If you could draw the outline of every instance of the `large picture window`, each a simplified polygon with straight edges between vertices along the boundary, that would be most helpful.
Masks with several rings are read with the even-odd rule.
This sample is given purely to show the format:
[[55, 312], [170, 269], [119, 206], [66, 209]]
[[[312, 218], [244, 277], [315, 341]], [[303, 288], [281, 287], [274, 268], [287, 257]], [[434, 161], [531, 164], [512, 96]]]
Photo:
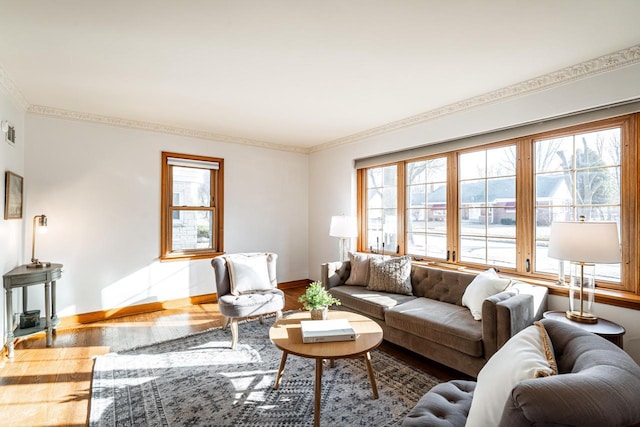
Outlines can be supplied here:
[[[639, 215], [640, 198], [637, 191], [639, 180], [639, 113], [623, 116], [522, 137], [440, 152], [430, 156], [376, 165], [366, 165], [358, 170], [358, 198], [361, 229], [358, 250], [379, 251], [383, 242], [385, 252], [411, 255], [417, 261], [428, 261], [455, 268], [462, 266], [479, 269], [494, 267], [508, 274], [530, 278], [539, 283], [556, 284], [562, 271], [568, 271], [568, 262], [548, 257], [549, 230], [552, 221], [577, 221], [583, 215], [586, 221], [612, 221], [617, 224], [621, 238], [622, 264], [596, 265], [597, 287], [614, 293], [601, 293], [607, 301], [636, 300], [640, 294]], [[636, 296], [628, 297], [615, 291], [628, 292]]]
[[223, 188], [222, 184], [223, 170], [223, 159], [162, 152], [162, 180], [163, 184], [161, 226], [161, 259], [176, 259], [212, 257], [223, 251], [222, 244], [223, 240], [222, 225]]

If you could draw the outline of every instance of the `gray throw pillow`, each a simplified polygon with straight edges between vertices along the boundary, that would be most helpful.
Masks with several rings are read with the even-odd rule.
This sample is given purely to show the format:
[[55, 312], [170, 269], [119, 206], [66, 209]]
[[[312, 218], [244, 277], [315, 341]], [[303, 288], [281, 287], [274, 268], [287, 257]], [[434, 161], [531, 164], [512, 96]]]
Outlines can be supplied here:
[[393, 258], [386, 260], [370, 259], [370, 266], [369, 283], [367, 287], [368, 290], [379, 291], [407, 295], [412, 295], [412, 289], [410, 276], [411, 270], [411, 258], [408, 256]]
[[355, 253], [349, 252], [349, 256], [351, 268], [349, 276], [345, 283], [346, 285], [367, 286], [369, 281], [370, 261], [372, 259], [385, 259], [389, 257], [380, 255], [363, 253]]

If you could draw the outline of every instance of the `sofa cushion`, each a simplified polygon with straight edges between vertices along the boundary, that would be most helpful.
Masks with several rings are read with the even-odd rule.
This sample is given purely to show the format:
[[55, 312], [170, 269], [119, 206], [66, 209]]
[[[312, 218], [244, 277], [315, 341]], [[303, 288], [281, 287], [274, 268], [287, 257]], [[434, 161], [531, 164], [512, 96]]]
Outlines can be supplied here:
[[522, 380], [549, 376], [555, 374], [547, 359], [543, 342], [543, 338], [546, 334], [541, 323], [527, 327], [514, 336], [497, 352], [491, 358], [479, 373], [466, 427], [474, 427], [497, 426], [501, 420], [503, 411], [514, 387]]
[[412, 295], [411, 278], [410, 279], [411, 269], [411, 258], [407, 255], [386, 260], [382, 260], [373, 258], [370, 261], [370, 269], [369, 282], [367, 286], [368, 290], [394, 293], [406, 295]]
[[474, 357], [481, 357], [483, 353], [482, 332], [482, 323], [474, 320], [467, 309], [457, 305], [425, 298], [417, 298], [397, 306], [388, 309], [385, 314], [385, 321], [387, 325], [438, 343]]
[[500, 278], [495, 270], [492, 268], [478, 274], [467, 287], [462, 297], [462, 305], [468, 307], [472, 315], [475, 320], [482, 320], [482, 306], [485, 299], [506, 289], [510, 283], [510, 279]]
[[472, 282], [476, 275], [457, 271], [442, 270], [425, 266], [413, 265], [411, 274], [412, 282], [413, 295], [427, 298], [461, 306], [462, 304], [462, 297], [468, 285]]
[[328, 289], [330, 293], [341, 301], [341, 306], [351, 309], [368, 316], [382, 320], [384, 320], [384, 314], [386, 310], [397, 305], [401, 304], [416, 298], [411, 296], [396, 294], [374, 291], [370, 291], [360, 286], [352, 286], [344, 285]]

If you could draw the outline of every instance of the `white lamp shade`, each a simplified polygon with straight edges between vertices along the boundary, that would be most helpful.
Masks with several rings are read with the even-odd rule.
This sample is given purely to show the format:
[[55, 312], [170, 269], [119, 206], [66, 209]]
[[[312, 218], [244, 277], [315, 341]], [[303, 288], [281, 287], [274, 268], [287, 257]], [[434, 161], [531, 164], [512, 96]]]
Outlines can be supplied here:
[[331, 220], [330, 229], [330, 236], [335, 237], [346, 238], [357, 237], [358, 233], [357, 226], [357, 220], [355, 217], [341, 216], [332, 216]]
[[576, 262], [609, 264], [621, 262], [621, 254], [616, 222], [566, 222], [558, 221], [551, 224], [549, 241], [548, 256], [552, 258]]

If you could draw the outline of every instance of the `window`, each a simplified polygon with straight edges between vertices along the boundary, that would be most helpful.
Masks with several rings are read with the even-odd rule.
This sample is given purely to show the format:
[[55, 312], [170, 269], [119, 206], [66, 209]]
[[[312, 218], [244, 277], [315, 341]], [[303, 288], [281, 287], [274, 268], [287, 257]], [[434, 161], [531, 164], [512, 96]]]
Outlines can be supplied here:
[[384, 251], [388, 253], [409, 254], [415, 259], [478, 268], [497, 267], [505, 273], [554, 284], [560, 273], [568, 270], [568, 263], [547, 257], [550, 224], [554, 221], [577, 221], [582, 214], [589, 221], [615, 221], [618, 225], [621, 240], [622, 264], [596, 265], [597, 287], [634, 294], [601, 293], [606, 302], [637, 301], [640, 294], [640, 257], [637, 243], [640, 239], [640, 197], [637, 190], [640, 161], [640, 113], [628, 115], [517, 138], [376, 166], [358, 168], [358, 201], [361, 229], [358, 250]]
[[459, 260], [465, 262], [516, 268], [516, 163], [516, 149], [514, 144], [509, 146], [469, 152], [459, 154], [459, 175], [458, 179], [459, 197], [458, 201], [459, 239]]
[[[583, 215], [586, 221], [615, 221], [620, 227], [621, 211], [621, 127], [612, 128], [534, 141], [535, 165], [535, 210], [536, 271], [558, 273], [560, 269], [560, 261], [547, 258], [547, 245], [551, 221], [576, 221]], [[619, 283], [621, 279], [621, 271], [620, 264], [614, 265], [600, 265], [596, 267], [597, 278]]]
[[223, 251], [223, 235], [222, 231], [223, 217], [223, 159], [162, 152], [162, 179], [163, 185], [161, 223], [161, 259], [192, 259], [212, 257]]
[[366, 183], [367, 204], [366, 213], [367, 235], [367, 246], [370, 251], [379, 253], [390, 252], [397, 252], [398, 240], [398, 169], [397, 165], [377, 167], [367, 170]]
[[430, 257], [443, 260], [447, 259], [447, 243], [446, 239], [447, 215], [447, 158], [442, 156], [437, 158], [408, 162], [406, 166], [406, 235], [407, 253], [419, 257]]

